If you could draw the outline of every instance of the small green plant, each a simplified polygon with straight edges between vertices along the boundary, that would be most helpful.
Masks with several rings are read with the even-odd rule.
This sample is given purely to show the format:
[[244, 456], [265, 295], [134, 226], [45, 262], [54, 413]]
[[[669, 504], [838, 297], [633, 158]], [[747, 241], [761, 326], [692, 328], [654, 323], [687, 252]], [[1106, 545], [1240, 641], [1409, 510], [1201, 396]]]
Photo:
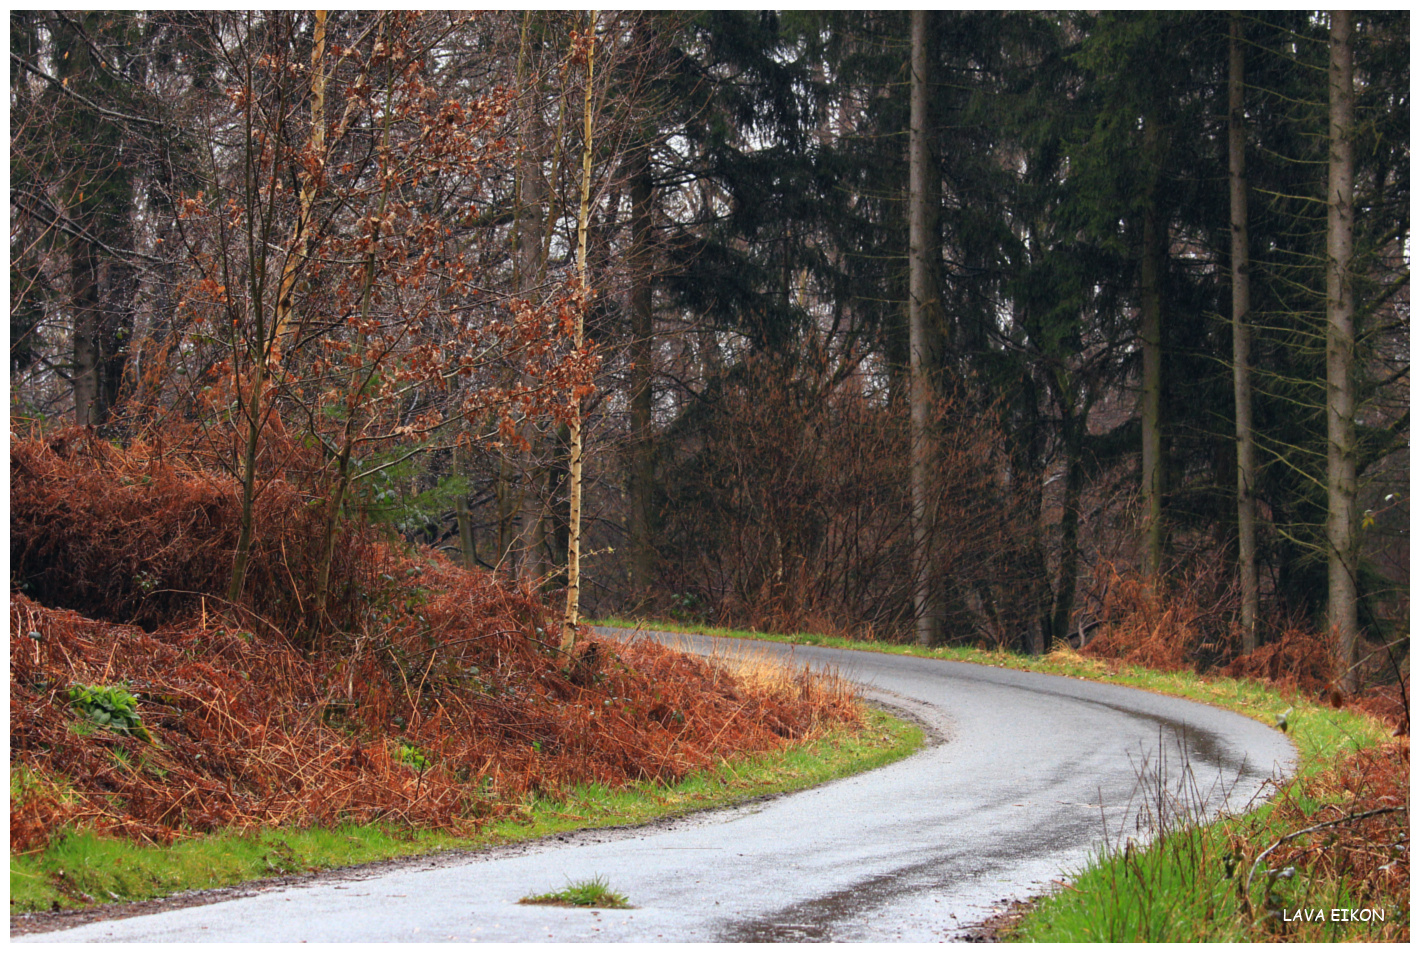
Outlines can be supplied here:
[[74, 685], [69, 690], [70, 705], [88, 720], [115, 733], [134, 736], [151, 743], [151, 735], [143, 726], [137, 710], [137, 701], [124, 686], [94, 686]]
[[626, 897], [611, 890], [605, 877], [597, 876], [591, 879], [568, 884], [566, 888], [559, 892], [526, 897], [518, 902], [524, 904], [625, 909], [631, 907]]
[[400, 761], [421, 773], [427, 769], [429, 765], [428, 759], [418, 747], [406, 744], [400, 746], [397, 756]]

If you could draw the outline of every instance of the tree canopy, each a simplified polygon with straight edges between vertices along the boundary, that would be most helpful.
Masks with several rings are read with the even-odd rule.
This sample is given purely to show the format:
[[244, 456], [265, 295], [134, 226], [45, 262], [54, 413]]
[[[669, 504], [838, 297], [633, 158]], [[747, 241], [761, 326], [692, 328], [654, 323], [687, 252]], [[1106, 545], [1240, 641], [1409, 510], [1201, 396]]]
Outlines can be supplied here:
[[[261, 532], [255, 504], [273, 483], [292, 481], [322, 515], [328, 568], [341, 519], [367, 520], [484, 568], [579, 591], [590, 612], [648, 610], [746, 625], [867, 629], [885, 636], [980, 641], [1037, 652], [1088, 633], [1114, 570], [1129, 566], [1214, 604], [1217, 654], [1240, 652], [1239, 616], [1262, 643], [1299, 618], [1378, 646], [1405, 638], [1408, 619], [1409, 13], [1294, 13], [759, 12], [637, 13], [100, 12], [11, 13], [11, 426], [87, 425], [118, 442], [157, 435], [229, 471], [245, 500], [229, 598], [242, 599], [243, 554]], [[1348, 438], [1327, 427], [1339, 380], [1349, 386]], [[1341, 149], [1349, 158], [1349, 212], [1327, 185]], [[1331, 615], [1339, 573], [1353, 586], [1355, 613]], [[315, 583], [311, 625], [327, 606], [327, 579]], [[1336, 334], [1342, 292], [1349, 306], [1344, 354]], [[1349, 90], [1351, 119], [1338, 127], [1334, 104]]]

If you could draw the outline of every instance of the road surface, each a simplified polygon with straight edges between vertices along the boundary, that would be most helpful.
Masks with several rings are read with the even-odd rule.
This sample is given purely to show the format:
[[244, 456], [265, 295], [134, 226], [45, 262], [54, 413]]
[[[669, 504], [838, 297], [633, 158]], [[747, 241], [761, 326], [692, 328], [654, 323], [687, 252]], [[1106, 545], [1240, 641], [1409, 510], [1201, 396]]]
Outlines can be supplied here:
[[[15, 938], [26, 941], [256, 942], [457, 941], [930, 941], [958, 938], [1009, 901], [1039, 894], [1086, 862], [1104, 844], [1142, 835], [1162, 803], [1203, 815], [1242, 810], [1294, 766], [1295, 751], [1283, 735], [1255, 721], [1212, 707], [1116, 686], [962, 663], [768, 643], [741, 643], [737, 651], [785, 653], [801, 663], [834, 668], [864, 685], [864, 694], [922, 721], [937, 742], [897, 764], [796, 794], [638, 829], [592, 831], [455, 859], [437, 858], [250, 890], [235, 899]], [[598, 876], [629, 899], [635, 909], [605, 911], [518, 905], [518, 899]], [[696, 651], [712, 651], [714, 639], [668, 636]]]

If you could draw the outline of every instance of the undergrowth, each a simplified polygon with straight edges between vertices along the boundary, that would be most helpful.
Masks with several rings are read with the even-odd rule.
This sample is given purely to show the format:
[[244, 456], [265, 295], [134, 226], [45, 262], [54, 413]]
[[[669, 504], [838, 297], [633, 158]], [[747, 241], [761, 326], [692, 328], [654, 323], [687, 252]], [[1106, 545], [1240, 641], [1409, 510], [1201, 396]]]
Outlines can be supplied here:
[[1197, 814], [1183, 810], [1184, 824], [1152, 823], [1153, 840], [1117, 839], [1069, 884], [1036, 904], [1008, 935], [1009, 939], [1036, 942], [1231, 942], [1409, 941], [1408, 743], [1386, 742], [1341, 756], [1334, 764], [1283, 785], [1272, 802], [1246, 815], [1204, 825], [1193, 824]]
[[[916, 751], [924, 741], [921, 729], [870, 709], [861, 725], [840, 727], [782, 751], [735, 757], [671, 783], [646, 780], [619, 786], [591, 783], [575, 785], [558, 797], [528, 795], [511, 805], [506, 815], [467, 835], [390, 823], [226, 830], [165, 845], [140, 844], [127, 839], [67, 829], [52, 837], [42, 850], [11, 855], [11, 913], [82, 907], [97, 903], [144, 900], [185, 890], [220, 887], [267, 877], [285, 876], [440, 851], [480, 848], [588, 828], [631, 825], [732, 804], [752, 797], [798, 790], [895, 761]], [[12, 804], [38, 792], [63, 797], [68, 788], [61, 779], [44, 778], [21, 766], [10, 771]]]
[[430, 550], [415, 551], [344, 522], [329, 617], [311, 610], [323, 500], [274, 475], [265, 485], [259, 515], [261, 530], [241, 606], [223, 600], [238, 520], [235, 482], [183, 456], [138, 442], [121, 449], [80, 428], [11, 443], [10, 745], [12, 774], [28, 792], [11, 803], [11, 852], [41, 851], [63, 832], [81, 830], [159, 845], [220, 831], [379, 823], [467, 835], [517, 813], [526, 797], [557, 797], [583, 783], [620, 787], [639, 781], [672, 782], [741, 754], [776, 751], [862, 719], [861, 709], [845, 682], [790, 676], [772, 684], [750, 684], [728, 671], [650, 643], [628, 645], [583, 633], [572, 655], [561, 651], [554, 615], [536, 591], [485, 572], [460, 569]]

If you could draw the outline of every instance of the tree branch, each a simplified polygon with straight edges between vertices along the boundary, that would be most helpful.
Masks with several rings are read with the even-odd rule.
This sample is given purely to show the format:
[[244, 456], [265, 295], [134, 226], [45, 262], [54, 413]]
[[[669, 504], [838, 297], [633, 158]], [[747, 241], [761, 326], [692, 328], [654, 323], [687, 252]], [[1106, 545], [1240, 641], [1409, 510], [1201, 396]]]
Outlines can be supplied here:
[[43, 79], [76, 101], [99, 114], [119, 121], [152, 126], [160, 128], [164, 126], [163, 122], [120, 112], [103, 107], [84, 96], [68, 88], [63, 81], [45, 72], [12, 52], [10, 58], [13, 64]]

